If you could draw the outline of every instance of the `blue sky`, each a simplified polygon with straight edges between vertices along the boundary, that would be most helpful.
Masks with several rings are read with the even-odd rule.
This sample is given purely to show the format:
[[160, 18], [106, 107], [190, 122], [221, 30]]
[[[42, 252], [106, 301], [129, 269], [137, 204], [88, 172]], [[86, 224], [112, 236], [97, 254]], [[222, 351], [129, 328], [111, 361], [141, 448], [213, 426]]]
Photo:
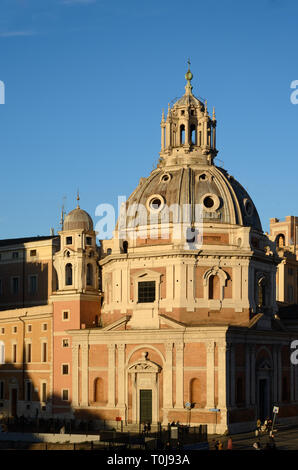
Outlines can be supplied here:
[[209, 109], [215, 106], [218, 123], [217, 132], [218, 164], [223, 165], [248, 191], [255, 203], [265, 231], [269, 229], [269, 218], [297, 214], [298, 106], [291, 103], [291, 82], [298, 79], [298, 6], [294, 0], [257, 0], [237, 2], [233, 0], [189, 1], [165, 0], [138, 1], [132, 0], [0, 0], [0, 80], [5, 83], [5, 105], [0, 105], [0, 156], [1, 160], [0, 211], [0, 238], [48, 235], [52, 226], [57, 232], [62, 202], [68, 212], [75, 207], [77, 187], [80, 191], [81, 207], [88, 211], [96, 223], [95, 210], [99, 203], [117, 204], [117, 195], [130, 195], [141, 177], [148, 176], [157, 161], [160, 148], [160, 121], [162, 108], [167, 108], [167, 103], [184, 94], [186, 62], [190, 56], [193, 75], [193, 93], [208, 100]]

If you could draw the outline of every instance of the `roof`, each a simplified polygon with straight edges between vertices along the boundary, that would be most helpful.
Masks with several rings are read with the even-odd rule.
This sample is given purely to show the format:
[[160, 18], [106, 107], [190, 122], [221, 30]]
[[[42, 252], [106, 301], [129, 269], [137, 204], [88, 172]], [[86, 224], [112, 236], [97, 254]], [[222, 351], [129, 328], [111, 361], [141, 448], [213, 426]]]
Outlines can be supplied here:
[[54, 239], [59, 237], [57, 235], [53, 235], [51, 236], [44, 236], [28, 237], [22, 238], [6, 239], [0, 240], [0, 247], [17, 245], [21, 245], [26, 243], [35, 242], [41, 241]]

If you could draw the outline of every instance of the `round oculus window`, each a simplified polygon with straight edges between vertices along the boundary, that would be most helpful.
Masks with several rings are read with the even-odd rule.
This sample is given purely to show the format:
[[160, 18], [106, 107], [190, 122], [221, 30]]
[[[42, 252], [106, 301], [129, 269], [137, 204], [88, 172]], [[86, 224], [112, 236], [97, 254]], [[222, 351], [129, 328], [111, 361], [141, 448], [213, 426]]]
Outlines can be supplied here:
[[162, 203], [161, 199], [155, 198], [150, 201], [150, 208], [154, 210], [158, 210], [160, 207]]
[[148, 209], [153, 212], [156, 212], [161, 211], [164, 205], [164, 200], [162, 196], [158, 195], [153, 195], [147, 200], [147, 204], [146, 204]]
[[244, 205], [245, 211], [247, 216], [252, 216], [253, 212], [253, 206], [252, 202], [248, 199], [244, 199]]
[[171, 179], [171, 174], [169, 173], [165, 173], [161, 176], [160, 181], [163, 182], [169, 182]]
[[206, 208], [211, 209], [214, 205], [214, 201], [212, 197], [208, 196], [204, 198], [203, 203]]
[[217, 210], [220, 206], [220, 200], [218, 196], [215, 194], [210, 193], [206, 194], [202, 197], [201, 202], [205, 211], [208, 212], [212, 212]]

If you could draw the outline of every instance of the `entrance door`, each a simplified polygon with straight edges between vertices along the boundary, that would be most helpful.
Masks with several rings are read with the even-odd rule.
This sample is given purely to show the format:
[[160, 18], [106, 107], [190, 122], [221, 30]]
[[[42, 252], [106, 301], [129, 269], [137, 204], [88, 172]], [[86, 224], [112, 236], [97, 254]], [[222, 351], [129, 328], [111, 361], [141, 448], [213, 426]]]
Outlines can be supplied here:
[[259, 411], [260, 409], [259, 416], [262, 422], [263, 421], [269, 416], [269, 399], [268, 380], [266, 379], [260, 379], [259, 382]]
[[17, 414], [17, 390], [18, 389], [14, 388], [12, 389], [11, 390], [11, 416], [15, 417]]
[[152, 390], [140, 390], [140, 422], [143, 423], [152, 422]]

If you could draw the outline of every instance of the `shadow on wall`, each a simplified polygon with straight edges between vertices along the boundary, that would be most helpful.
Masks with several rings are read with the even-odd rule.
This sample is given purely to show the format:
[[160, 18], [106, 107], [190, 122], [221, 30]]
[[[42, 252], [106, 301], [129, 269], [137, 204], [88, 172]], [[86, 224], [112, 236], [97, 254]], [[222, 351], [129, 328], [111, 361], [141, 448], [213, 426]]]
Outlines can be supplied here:
[[[69, 434], [98, 435], [100, 430], [117, 430], [103, 419], [101, 419], [100, 412], [95, 414], [85, 409], [82, 417], [76, 417], [76, 411], [71, 406], [70, 402], [66, 401], [62, 402], [61, 397], [54, 395], [49, 395], [42, 382], [35, 384], [25, 367], [17, 367], [15, 364], [9, 363], [0, 365], [0, 424], [1, 428], [0, 437], [0, 442], [2, 441], [1, 436], [3, 432], [27, 434], [28, 440], [28, 447], [30, 442], [36, 441], [32, 435], [37, 433], [44, 434], [48, 433], [57, 434]], [[63, 402], [63, 413], [59, 415], [53, 412], [53, 405]], [[22, 435], [20, 440], [24, 440]], [[42, 442], [42, 438], [38, 442]]]

